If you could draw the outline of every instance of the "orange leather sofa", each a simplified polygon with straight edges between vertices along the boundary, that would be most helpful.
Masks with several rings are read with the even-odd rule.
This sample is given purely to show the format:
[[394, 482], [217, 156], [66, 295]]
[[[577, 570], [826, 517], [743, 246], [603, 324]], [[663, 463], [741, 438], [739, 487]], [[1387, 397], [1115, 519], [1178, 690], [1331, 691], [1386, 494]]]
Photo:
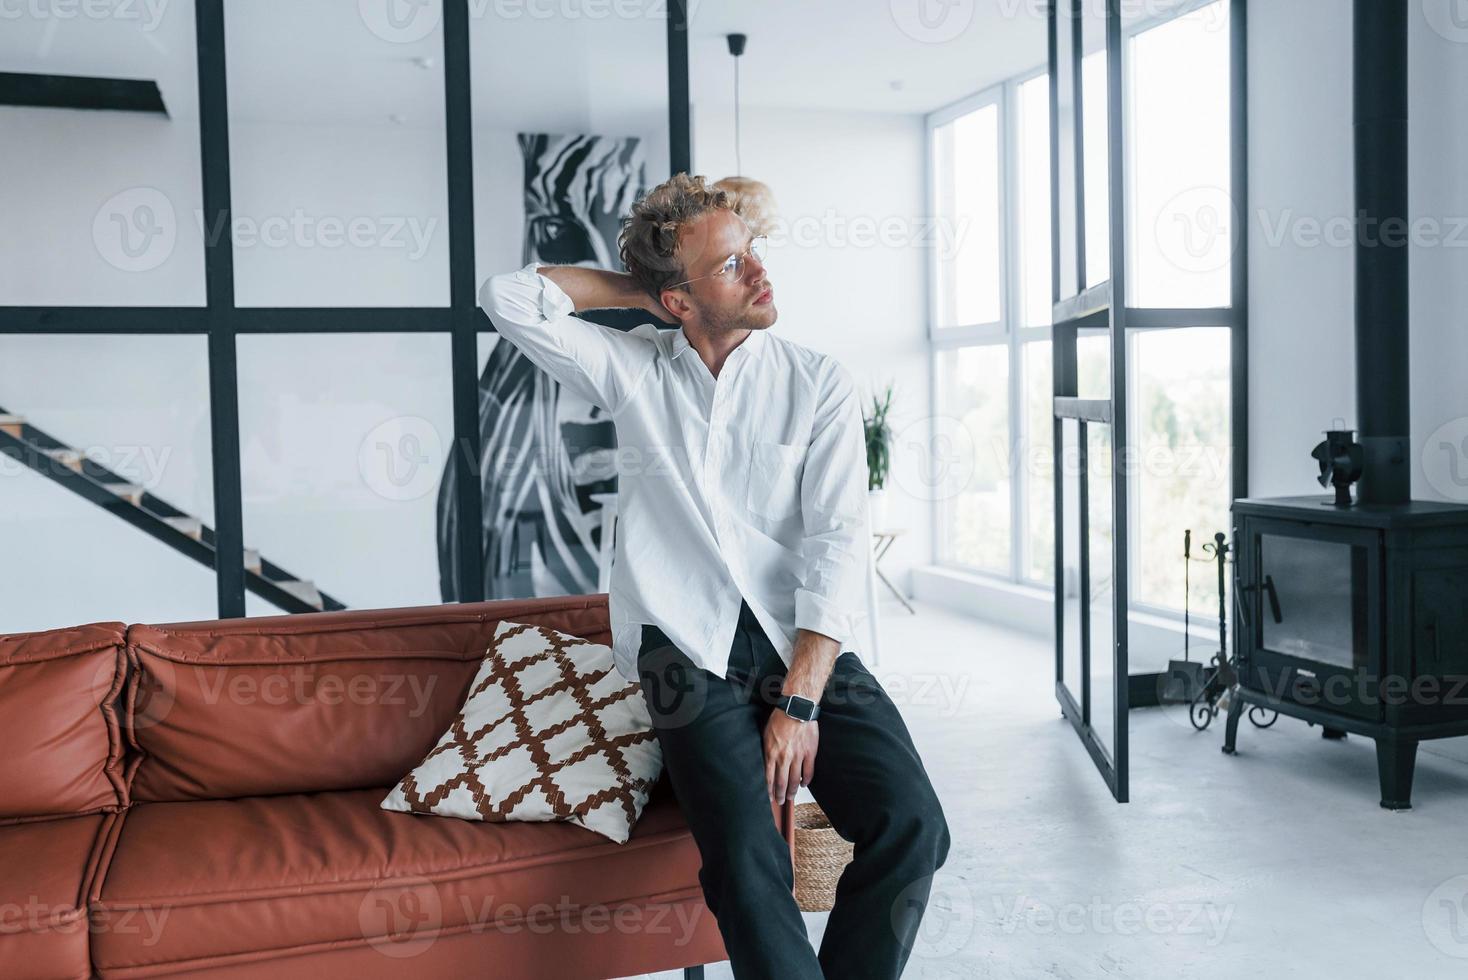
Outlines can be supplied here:
[[[627, 843], [620, 845], [568, 823], [484, 823], [383, 811], [378, 805], [389, 789], [421, 760], [456, 713], [498, 620], [533, 622], [609, 644], [607, 596], [595, 595], [154, 625], [103, 623], [0, 638], [0, 971], [6, 978], [213, 976], [290, 978], [437, 976], [589, 980], [680, 968], [697, 977], [703, 964], [728, 958], [698, 882], [700, 856], [664, 775]], [[793, 842], [793, 803], [772, 807], [777, 826]]]

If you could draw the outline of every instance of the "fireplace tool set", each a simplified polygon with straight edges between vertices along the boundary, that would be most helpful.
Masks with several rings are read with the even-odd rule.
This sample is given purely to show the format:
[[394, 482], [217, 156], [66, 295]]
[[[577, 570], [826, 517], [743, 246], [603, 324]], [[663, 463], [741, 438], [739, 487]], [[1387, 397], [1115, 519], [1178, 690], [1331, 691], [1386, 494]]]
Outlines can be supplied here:
[[[1190, 723], [1199, 731], [1206, 730], [1220, 711], [1228, 706], [1227, 696], [1237, 684], [1238, 674], [1228, 651], [1225, 583], [1229, 567], [1236, 565], [1230, 557], [1233, 551], [1222, 532], [1215, 533], [1213, 542], [1204, 544], [1202, 549], [1210, 558], [1194, 559], [1191, 554], [1191, 528], [1184, 531], [1184, 645], [1183, 660], [1170, 660], [1159, 699], [1164, 703], [1188, 703]], [[1207, 561], [1216, 565], [1217, 580], [1219, 647], [1207, 664], [1190, 659], [1190, 573], [1192, 562]], [[1277, 713], [1258, 706], [1250, 706], [1249, 719], [1256, 727], [1267, 728], [1278, 719]], [[1235, 596], [1238, 597], [1238, 572], [1234, 567]]]

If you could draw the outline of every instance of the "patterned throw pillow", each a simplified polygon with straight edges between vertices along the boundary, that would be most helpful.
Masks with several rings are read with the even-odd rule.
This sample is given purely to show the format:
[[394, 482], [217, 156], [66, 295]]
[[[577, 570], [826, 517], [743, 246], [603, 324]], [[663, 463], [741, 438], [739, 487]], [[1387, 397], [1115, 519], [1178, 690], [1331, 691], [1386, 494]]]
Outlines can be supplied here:
[[542, 626], [500, 622], [458, 716], [425, 759], [381, 802], [384, 809], [449, 816], [494, 822], [566, 820], [625, 844], [662, 769], [661, 753], [639, 685], [622, 677], [615, 669], [610, 648]]

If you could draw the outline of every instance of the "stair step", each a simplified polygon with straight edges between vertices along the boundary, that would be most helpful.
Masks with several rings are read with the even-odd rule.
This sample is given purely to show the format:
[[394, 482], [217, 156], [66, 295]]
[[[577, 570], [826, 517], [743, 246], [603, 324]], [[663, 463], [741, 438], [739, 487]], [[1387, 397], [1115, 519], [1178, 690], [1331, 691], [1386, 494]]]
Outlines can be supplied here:
[[49, 457], [61, 463], [70, 469], [80, 473], [82, 469], [83, 454], [78, 450], [70, 448], [50, 448], [42, 451]]
[[164, 522], [173, 528], [197, 540], [202, 540], [202, 522], [200, 518], [186, 515], [163, 518]]
[[317, 609], [324, 609], [324, 604], [319, 591], [311, 580], [286, 580], [275, 582], [274, 584]]
[[261, 574], [262, 568], [260, 551], [258, 549], [246, 548], [243, 551], [243, 562], [244, 568], [257, 574]]
[[8, 434], [17, 438], [21, 437], [21, 430], [26, 421], [24, 416], [15, 414], [4, 413], [0, 413], [0, 431], [4, 431]]
[[125, 499], [135, 506], [141, 506], [142, 496], [146, 491], [142, 485], [132, 483], [120, 482], [103, 484], [104, 488]]

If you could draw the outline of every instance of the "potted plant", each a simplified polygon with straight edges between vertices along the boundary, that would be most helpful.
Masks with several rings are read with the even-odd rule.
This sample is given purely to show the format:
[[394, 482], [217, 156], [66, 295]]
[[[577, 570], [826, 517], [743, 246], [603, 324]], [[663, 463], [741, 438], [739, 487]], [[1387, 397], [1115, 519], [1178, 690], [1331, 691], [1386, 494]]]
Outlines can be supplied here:
[[871, 530], [882, 530], [886, 521], [886, 501], [885, 486], [890, 468], [890, 448], [892, 436], [888, 418], [893, 396], [893, 383], [889, 382], [881, 393], [873, 395], [871, 415], [864, 417], [865, 440], [869, 473], [869, 505]]

